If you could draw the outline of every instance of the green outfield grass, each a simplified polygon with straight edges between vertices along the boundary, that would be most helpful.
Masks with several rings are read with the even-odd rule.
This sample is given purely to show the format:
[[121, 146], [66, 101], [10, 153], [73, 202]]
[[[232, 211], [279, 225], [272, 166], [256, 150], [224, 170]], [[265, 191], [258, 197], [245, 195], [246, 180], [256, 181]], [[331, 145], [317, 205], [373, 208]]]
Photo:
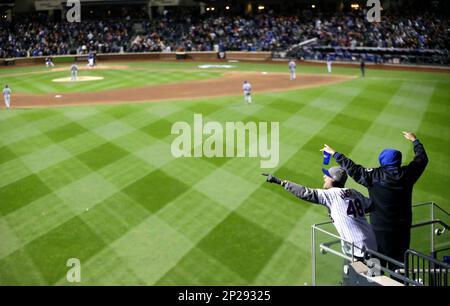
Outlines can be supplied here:
[[[311, 283], [311, 224], [327, 221], [327, 209], [298, 200], [277, 186], [265, 184], [258, 158], [173, 158], [170, 152], [172, 123], [179, 121], [193, 122], [193, 113], [201, 113], [205, 121], [276, 121], [280, 122], [280, 164], [271, 171], [281, 177], [313, 187], [322, 187], [320, 148], [325, 142], [366, 166], [377, 166], [378, 153], [385, 147], [399, 148], [403, 153], [405, 162], [413, 158], [412, 145], [402, 137], [401, 130], [415, 131], [423, 142], [430, 158], [428, 168], [415, 187], [414, 203], [433, 201], [450, 211], [446, 189], [449, 185], [450, 117], [449, 108], [450, 74], [377, 71], [369, 70], [365, 79], [359, 78], [341, 84], [284, 92], [255, 94], [253, 106], [245, 105], [241, 96], [187, 101], [170, 101], [136, 104], [32, 109], [0, 110], [0, 284], [71, 284], [66, 281], [67, 259], [78, 258], [81, 262], [81, 284], [204, 285], [301, 285]], [[9, 82], [15, 92], [33, 93], [100, 90], [220, 76], [219, 72], [195, 71], [198, 63], [133, 63], [126, 64], [143, 70], [117, 71], [95, 71], [95, 75], [104, 75], [107, 83], [77, 84], [75, 88], [50, 82], [59, 73], [25, 74], [32, 71], [46, 71], [41, 68], [0, 69], [1, 83]], [[236, 64], [236, 70], [287, 72], [284, 65]], [[326, 67], [299, 66], [299, 73], [324, 73]], [[359, 75], [359, 69], [336, 68], [333, 73]], [[350, 180], [348, 186], [367, 192]], [[323, 255], [324, 268], [333, 261]], [[23, 74], [11, 77], [14, 72]]]

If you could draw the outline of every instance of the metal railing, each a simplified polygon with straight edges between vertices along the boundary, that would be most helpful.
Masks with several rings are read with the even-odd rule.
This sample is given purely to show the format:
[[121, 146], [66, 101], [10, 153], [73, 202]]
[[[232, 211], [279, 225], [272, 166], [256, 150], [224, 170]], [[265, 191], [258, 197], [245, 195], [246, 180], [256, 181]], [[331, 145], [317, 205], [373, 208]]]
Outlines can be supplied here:
[[431, 257], [410, 249], [405, 252], [405, 268], [404, 272], [406, 277], [414, 280], [426, 286], [448, 286], [450, 281], [449, 282], [450, 272], [450, 264], [443, 262], [437, 260]]
[[[326, 230], [320, 227], [333, 223], [330, 221], [312, 225], [312, 230], [311, 234], [312, 242], [312, 286], [317, 285], [316, 270], [316, 246], [315, 242], [316, 238], [316, 230], [334, 239], [326, 242], [320, 243], [319, 248], [319, 252], [322, 254], [328, 254], [328, 253], [341, 258], [350, 262], [354, 262], [358, 260], [354, 255], [357, 248], [354, 244], [342, 238], [337, 235]], [[399, 262], [378, 252], [368, 249], [364, 251], [368, 255], [364, 262], [369, 268], [380, 271], [409, 285], [420, 286], [420, 283], [412, 279], [410, 279], [401, 274], [398, 270], [394, 271], [377, 264], [369, 259], [374, 258], [379, 258], [396, 265], [401, 269], [405, 267], [404, 263]], [[342, 243], [346, 243], [350, 248], [350, 254], [335, 250], [331, 246], [338, 244], [342, 245]]]
[[[370, 269], [374, 269], [403, 283], [407, 286], [449, 286], [449, 264], [438, 260], [437, 253], [450, 250], [450, 239], [443, 244], [439, 245], [435, 244], [435, 237], [442, 237], [450, 231], [447, 218], [450, 220], [450, 215], [445, 209], [432, 202], [413, 205], [413, 209], [416, 210], [421, 207], [431, 210], [426, 217], [428, 220], [414, 223], [411, 228], [413, 229], [424, 228], [430, 225], [430, 242], [428, 251], [430, 256], [414, 250], [408, 250], [405, 254], [405, 262], [400, 262], [373, 250], [365, 250], [365, 257], [363, 261]], [[317, 245], [320, 254], [331, 254], [337, 258], [341, 258], [349, 262], [356, 261], [354, 254], [357, 247], [352, 243], [343, 239], [336, 234], [324, 229], [333, 223], [330, 221], [312, 225], [311, 237], [312, 245], [312, 284], [317, 286]], [[370, 259], [374, 258], [385, 261], [396, 267], [395, 271], [389, 269]], [[350, 252], [333, 249], [336, 244], [348, 244]], [[325, 241], [316, 244], [318, 233], [322, 233], [327, 237]], [[439, 213], [444, 218], [437, 218]]]

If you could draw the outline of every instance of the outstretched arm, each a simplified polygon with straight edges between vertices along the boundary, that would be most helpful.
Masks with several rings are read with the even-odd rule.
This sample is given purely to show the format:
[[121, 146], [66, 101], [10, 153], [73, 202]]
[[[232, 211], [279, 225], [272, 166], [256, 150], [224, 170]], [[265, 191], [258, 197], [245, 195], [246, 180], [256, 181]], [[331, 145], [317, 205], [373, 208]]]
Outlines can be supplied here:
[[270, 174], [264, 174], [262, 175], [267, 176], [267, 182], [272, 183], [278, 184], [285, 188], [288, 191], [294, 195], [299, 198], [313, 203], [320, 204], [321, 204], [317, 190], [308, 188], [304, 186], [300, 185], [284, 180], [282, 180]]
[[313, 189], [297, 184], [288, 181], [284, 184], [284, 188], [291, 193], [297, 197], [306, 201], [311, 202], [317, 204], [321, 204], [317, 190]]
[[418, 179], [425, 169], [428, 163], [428, 158], [425, 150], [423, 145], [421, 143], [417, 138], [416, 135], [410, 132], [403, 132], [404, 137], [412, 142], [413, 142], [413, 147], [415, 154], [413, 161], [410, 162], [408, 166], [408, 170], [413, 174], [414, 180], [415, 181], [419, 180]]
[[372, 175], [373, 173], [372, 169], [367, 169], [362, 166], [357, 164], [342, 154], [337, 152], [332, 148], [325, 144], [324, 147], [319, 151], [326, 152], [330, 154], [334, 157], [336, 161], [347, 173], [351, 177], [358, 183], [368, 188], [372, 183]]

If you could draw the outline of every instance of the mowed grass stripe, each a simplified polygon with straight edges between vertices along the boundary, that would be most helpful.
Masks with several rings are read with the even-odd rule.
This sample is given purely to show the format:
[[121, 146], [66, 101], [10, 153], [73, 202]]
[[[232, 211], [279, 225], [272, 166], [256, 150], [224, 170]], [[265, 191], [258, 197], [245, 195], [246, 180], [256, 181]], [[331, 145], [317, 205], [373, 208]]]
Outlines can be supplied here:
[[27, 81], [27, 82], [25, 86], [27, 93], [43, 94], [51, 92], [54, 92], [54, 88], [52, 85], [51, 81], [49, 82], [48, 80], [50, 76], [50, 73], [45, 73], [41, 74], [38, 74], [26, 77]]
[[48, 284], [44, 276], [40, 271], [40, 269], [31, 256], [23, 249], [21, 249], [8, 256], [4, 259], [0, 261], [0, 284], [10, 286], [14, 285], [18, 286], [31, 285], [39, 285]]
[[[104, 71], [101, 75], [105, 78], [97, 81], [83, 82], [80, 92], [87, 92], [104, 91], [115, 88], [120, 87], [128, 87], [129, 83], [127, 79], [127, 74], [122, 71], [116, 70], [118, 71]], [[119, 83], [122, 86], [118, 86]]]
[[[5, 143], [4, 137], [18, 129], [18, 127], [26, 127], [26, 120], [20, 116], [21, 113], [16, 111], [12, 112], [13, 111], [8, 111], [4, 110], [6, 111], [2, 111], [2, 119], [0, 122], [0, 131], [1, 139], [2, 143]], [[16, 114], [14, 115], [9, 115], [11, 114]]]
[[[22, 242], [25, 244], [30, 243], [48, 231], [59, 226], [63, 222], [70, 218], [78, 218], [75, 216], [87, 211], [96, 204], [101, 202], [117, 192], [118, 190], [112, 185], [107, 182], [100, 176], [92, 173], [56, 191], [54, 196], [49, 196], [59, 209], [53, 209], [49, 207], [43, 207], [39, 201], [33, 203], [33, 199], [38, 199], [49, 192], [47, 186], [43, 185], [41, 180], [34, 176], [29, 177], [16, 183], [17, 187], [4, 190], [5, 197], [10, 194], [17, 195], [16, 189], [25, 185], [29, 188], [28, 184], [30, 180], [34, 179], [31, 185], [33, 188], [32, 192], [25, 193], [25, 189], [21, 195], [22, 202], [16, 201], [14, 206], [3, 206], [2, 214], [10, 213], [22, 207], [26, 202], [30, 205], [37, 214], [34, 215], [49, 221], [41, 223], [37, 227], [42, 230], [35, 230], [27, 235], [22, 235], [19, 237], [28, 237]], [[12, 224], [11, 226], [12, 230], [18, 229], [19, 232], [21, 224], [13, 220], [20, 220], [26, 210], [22, 209], [21, 212], [10, 218], [8, 222]], [[95, 192], [90, 192], [91, 186], [95, 186]], [[49, 204], [51, 201], [47, 199], [43, 202]], [[25, 229], [31, 229], [31, 226]]]
[[109, 245], [120, 257], [127, 258], [126, 265], [147, 285], [153, 285], [173, 266], [181, 259], [186, 252], [192, 248], [192, 243], [186, 238], [156, 216], [151, 216], [137, 226], [131, 229], [128, 233]]
[[256, 277], [253, 283], [254, 285], [265, 286], [294, 286], [311, 285], [303, 280], [308, 279], [311, 273], [310, 270], [311, 263], [309, 258], [303, 255], [305, 254], [299, 250], [297, 246], [289, 242], [284, 242], [278, 249], [277, 251]]
[[17, 158], [17, 155], [10, 149], [6, 146], [1, 146], [0, 149], [0, 164], [2, 164], [9, 161], [14, 159]]
[[[423, 115], [418, 134], [419, 138], [423, 143], [428, 155], [429, 161], [422, 178], [418, 181], [414, 198], [422, 202], [430, 201], [435, 202], [441, 205], [448, 202], [447, 197], [442, 195], [442, 191], [445, 190], [450, 182], [450, 177], [448, 171], [448, 156], [443, 148], [447, 148], [450, 144], [449, 128], [450, 116], [448, 112], [442, 112], [436, 115], [435, 111], [441, 109], [445, 89], [439, 84], [437, 84], [433, 95], [430, 100], [426, 110]], [[433, 180], [433, 177], [439, 177], [439, 180]], [[447, 103], [445, 107], [447, 111], [449, 107]]]
[[71, 157], [72, 155], [61, 147], [56, 144], [53, 144], [41, 150], [36, 151], [28, 155], [19, 157], [27, 166], [30, 169], [34, 172], [37, 172], [44, 169], [54, 165], [61, 161], [65, 160]]
[[[111, 244], [110, 245], [118, 254], [122, 253], [126, 250], [135, 254], [134, 247], [112, 247], [116, 244], [123, 245], [132, 242], [136, 239], [142, 239], [134, 233], [137, 231], [141, 232], [140, 228], [145, 229], [145, 223], [149, 222], [153, 217], [145, 218], [154, 211], [153, 208], [146, 212], [148, 208], [142, 201], [136, 202], [124, 194], [118, 196], [116, 201], [112, 196], [113, 202], [106, 201], [102, 204], [96, 205], [84, 218], [88, 224], [92, 226], [94, 231], [101, 237]], [[139, 278], [133, 279], [133, 283], [142, 283], [142, 279], [146, 285], [156, 281], [152, 279], [152, 274], [157, 273], [157, 276], [153, 276], [154, 279], [165, 273], [165, 269], [169, 269], [157, 261], [151, 260], [145, 265], [149, 267], [145, 270], [152, 272], [144, 275], [137, 265], [139, 261], [134, 264], [129, 264], [128, 260], [124, 266], [130, 266], [134, 274], [139, 276]], [[127, 188], [126, 193], [135, 197], [137, 196], [134, 192], [140, 190], [145, 192], [145, 188], [133, 188], [134, 189]], [[159, 192], [160, 188], [154, 184], [145, 179], [145, 185], [155, 189], [155, 192]], [[156, 251], [154, 247], [151, 247], [147, 257], [153, 257]], [[163, 206], [171, 199], [152, 198], [161, 202]], [[123, 267], [116, 267], [112, 273], [122, 273]], [[146, 256], [139, 249], [136, 254], [144, 257], [140, 259], [146, 261]], [[125, 216], [130, 214], [135, 215], [134, 222], [130, 223], [130, 218]], [[88, 266], [94, 273], [98, 268], [91, 266], [88, 261]], [[166, 252], [166, 248], [159, 246], [158, 249], [162, 252]], [[144, 239], [142, 243], [149, 244], [148, 239]], [[172, 251], [176, 245], [171, 244]], [[118, 208], [114, 214], [114, 206]], [[173, 232], [174, 237], [180, 235]], [[99, 218], [105, 221], [99, 223]], [[159, 177], [155, 174], [150, 177]], [[170, 183], [162, 181], [161, 184]], [[142, 183], [137, 183], [136, 187]], [[146, 235], [144, 230], [143, 234]], [[155, 226], [154, 230], [157, 230]], [[151, 230], [151, 228], [146, 229]], [[161, 270], [161, 272], [156, 271]]]
[[450, 106], [447, 102], [448, 90], [448, 86], [441, 84], [436, 84], [434, 92], [431, 98], [420, 127], [420, 131], [428, 136], [434, 137], [438, 137], [448, 142], [450, 141], [450, 134], [448, 129], [449, 123], [449, 114]]
[[[16, 77], [10, 77], [4, 82], [8, 84], [12, 91], [12, 95], [13, 95], [17, 92], [24, 93], [33, 93], [32, 89], [30, 89], [29, 84], [30, 80], [28, 78], [18, 77], [14, 76]], [[12, 96], [11, 100], [13, 107], [14, 105], [14, 96]]]
[[[4, 218], [13, 233], [14, 231], [20, 239], [20, 246], [16, 244], [16, 248], [10, 248], [10, 252], [24, 246], [55, 228], [59, 227], [63, 223], [79, 217], [84, 220], [97, 235], [107, 244], [119, 237], [129, 229], [132, 225], [136, 225], [145, 218], [148, 214], [141, 206], [125, 195], [118, 193], [99, 202], [89, 210], [84, 209], [86, 203], [80, 201], [79, 205], [83, 207], [76, 212], [63, 200], [55, 195], [51, 194], [30, 204], [26, 209], [24, 208], [18, 210]], [[39, 218], [30, 219], [29, 214], [39, 216]]]
[[[45, 196], [38, 199], [23, 207], [14, 211], [1, 219], [7, 224], [7, 225], [12, 233], [16, 236], [19, 243], [9, 249], [7, 253], [2, 254], [1, 258], [2, 258], [17, 250], [22, 248], [29, 243], [65, 222], [73, 218], [73, 212], [62, 200], [52, 193], [50, 193]], [[32, 218], [29, 216], [35, 216]]]
[[0, 164], [0, 173], [2, 174], [0, 180], [0, 188], [4, 188], [6, 193], [7, 185], [11, 184], [32, 174], [32, 171], [28, 168], [24, 162], [19, 159], [14, 159], [10, 161], [2, 164]]
[[222, 262], [217, 260], [197, 247], [195, 247], [163, 276], [154, 284], [158, 286], [203, 286], [206, 284], [210, 286], [225, 286], [231, 283], [235, 285], [248, 285], [248, 281], [243, 278], [237, 273], [226, 266]]
[[[373, 122], [372, 126], [367, 130], [362, 139], [347, 151], [349, 155], [354, 151], [356, 155], [355, 160], [366, 160], [366, 167], [372, 167], [378, 164], [377, 159], [378, 155], [385, 147], [394, 147], [404, 152], [404, 163], [413, 156], [411, 143], [403, 139], [401, 132], [402, 130], [417, 131], [422, 120], [423, 114], [426, 109], [434, 89], [430, 88], [420, 94], [416, 92], [414, 95], [415, 110], [411, 110], [409, 106], [400, 106], [400, 110], [399, 115], [395, 117], [396, 122], [396, 126], [399, 125], [398, 129], [390, 125], [386, 125], [386, 119], [384, 119], [394, 113], [392, 109], [397, 109], [399, 106], [397, 96], [407, 97], [410, 93], [411, 89], [410, 85], [403, 83], [398, 89], [396, 93], [393, 93], [390, 99], [386, 100], [384, 109]], [[387, 142], [386, 139], [392, 139], [392, 142]], [[418, 108], [420, 104], [422, 108], [421, 112]], [[367, 164], [368, 161], [373, 164]], [[393, 137], [385, 137], [391, 135]], [[414, 98], [410, 96], [410, 99]]]
[[[127, 265], [127, 258], [120, 257], [113, 249], [108, 246], [97, 253], [87, 260], [83, 261], [82, 266], [82, 272], [81, 285], [86, 286], [116, 286], [120, 285], [129, 286], [130, 284], [137, 285], [146, 285], [146, 283], [139, 278]], [[53, 285], [64, 286], [75, 286], [80, 283], [69, 283], [64, 276]]]
[[[66, 262], [70, 258], [76, 258], [83, 262], [88, 259], [104, 247], [104, 243], [79, 218], [73, 218], [28, 244], [23, 248], [11, 254], [0, 261], [0, 272], [7, 268], [4, 266], [8, 263], [14, 267], [20, 266], [20, 258], [17, 253], [24, 252], [29, 259], [35, 264], [36, 268], [27, 272], [23, 271], [17, 271], [14, 275], [18, 272], [29, 277], [35, 270], [39, 271], [43, 278], [36, 283], [32, 283], [33, 285], [42, 284], [53, 284], [66, 274], [67, 270]], [[4, 284], [9, 284], [9, 280], [5, 280]], [[41, 251], [46, 249], [46, 253]]]
[[[60, 221], [65, 219], [61, 217], [63, 216], [59, 215], [61, 216], [58, 216]], [[33, 239], [28, 239], [27, 243], [28, 242], [29, 242]], [[42, 234], [42, 231], [37, 231], [37, 232]], [[55, 224], [52, 224], [50, 225], [54, 227]], [[38, 236], [34, 236], [31, 238], [35, 238]], [[44, 211], [43, 213], [45, 214], [46, 212]], [[65, 216], [66, 218], [67, 220], [67, 215]], [[67, 208], [66, 206], [66, 210], [67, 212]], [[70, 217], [70, 214], [69, 215]]]
[[[2, 241], [0, 245], [0, 259], [3, 258], [9, 254], [13, 251], [18, 249], [21, 247], [19, 239], [12, 229], [11, 230], [9, 226], [5, 219], [6, 218], [1, 217], [0, 220], [0, 230]], [[0, 280], [1, 282], [1, 278], [0, 276]]]
[[[219, 224], [204, 238], [197, 244], [197, 247], [214, 258], [219, 261], [224, 265], [237, 273], [248, 282], [252, 282], [258, 274], [268, 262], [274, 253], [282, 243], [282, 239], [279, 238], [250, 221], [232, 212], [224, 221]], [[233, 256], [228, 255], [233, 253]]]

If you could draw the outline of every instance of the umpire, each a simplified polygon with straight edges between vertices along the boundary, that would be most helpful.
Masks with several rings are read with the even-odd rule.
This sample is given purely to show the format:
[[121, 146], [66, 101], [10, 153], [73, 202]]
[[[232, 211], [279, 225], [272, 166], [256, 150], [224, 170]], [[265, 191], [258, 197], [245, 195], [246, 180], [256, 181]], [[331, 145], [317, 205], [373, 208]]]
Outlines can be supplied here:
[[[404, 253], [409, 248], [410, 242], [410, 233], [412, 222], [412, 196], [413, 186], [422, 174], [428, 163], [428, 158], [423, 146], [414, 134], [409, 132], [403, 132], [404, 137], [408, 140], [412, 141], [415, 154], [414, 159], [406, 166], [401, 166], [402, 160], [402, 155], [400, 151], [389, 149], [383, 150], [379, 156], [379, 160], [381, 167], [373, 169], [365, 168], [355, 163], [350, 159], [326, 145], [320, 150], [331, 154], [339, 165], [358, 183], [368, 188], [370, 198], [374, 203], [375, 210], [371, 213], [370, 218], [376, 237], [379, 252], [401, 262], [404, 262]], [[398, 267], [389, 263], [387, 268], [394, 270]], [[383, 266], [387, 265], [381, 261]]]
[[366, 67], [365, 61], [363, 57], [361, 57], [360, 64], [360, 66], [362, 77], [365, 77], [365, 65]]

